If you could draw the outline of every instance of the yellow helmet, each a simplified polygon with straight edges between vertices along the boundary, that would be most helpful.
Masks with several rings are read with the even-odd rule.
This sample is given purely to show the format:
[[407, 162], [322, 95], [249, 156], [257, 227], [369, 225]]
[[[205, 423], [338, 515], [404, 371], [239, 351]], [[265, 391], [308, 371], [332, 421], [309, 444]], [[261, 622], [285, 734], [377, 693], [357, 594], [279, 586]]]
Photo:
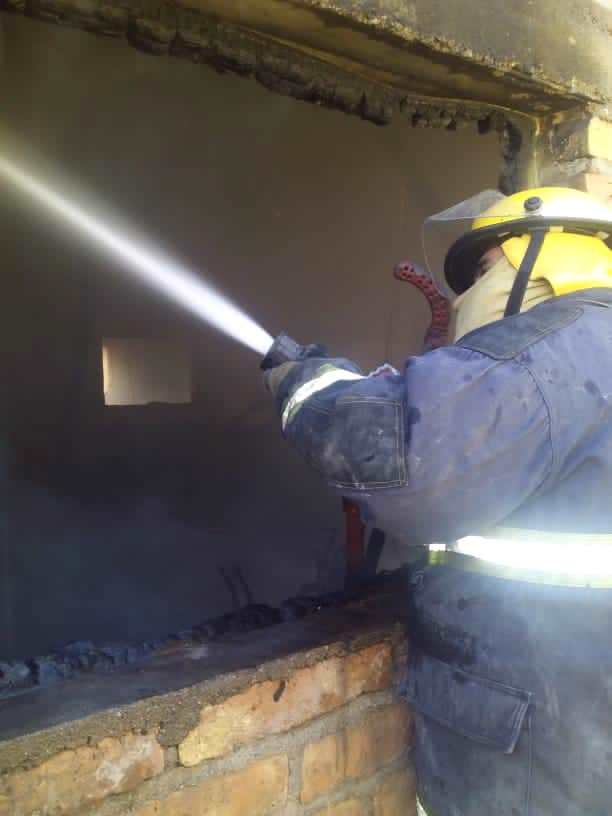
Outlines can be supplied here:
[[444, 288], [455, 294], [461, 293], [472, 285], [479, 258], [493, 246], [500, 246], [511, 264], [518, 272], [506, 315], [519, 311], [528, 279], [546, 279], [557, 296], [582, 289], [612, 286], [612, 209], [584, 192], [560, 187], [548, 187], [528, 190], [505, 197], [497, 191], [486, 191], [427, 220], [430, 224], [470, 219], [471, 227], [452, 244], [444, 260]]

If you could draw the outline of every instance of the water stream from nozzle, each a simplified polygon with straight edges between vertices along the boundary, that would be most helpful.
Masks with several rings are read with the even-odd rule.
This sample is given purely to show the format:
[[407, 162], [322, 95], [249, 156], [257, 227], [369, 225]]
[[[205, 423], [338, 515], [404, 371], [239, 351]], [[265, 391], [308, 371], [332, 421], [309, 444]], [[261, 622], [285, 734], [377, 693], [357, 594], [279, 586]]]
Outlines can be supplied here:
[[41, 181], [33, 177], [7, 158], [0, 156], [0, 175], [20, 190], [77, 230], [86, 235], [125, 264], [144, 281], [157, 289], [216, 328], [264, 356], [273, 344], [273, 338], [246, 314], [192, 272], [162, 254], [135, 241], [56, 192]]

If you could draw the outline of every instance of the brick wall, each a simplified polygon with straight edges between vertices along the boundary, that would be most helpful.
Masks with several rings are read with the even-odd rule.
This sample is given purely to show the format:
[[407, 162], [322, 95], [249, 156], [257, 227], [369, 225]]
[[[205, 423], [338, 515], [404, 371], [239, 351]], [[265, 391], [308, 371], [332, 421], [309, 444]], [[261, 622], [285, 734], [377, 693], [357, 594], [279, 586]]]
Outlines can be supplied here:
[[409, 816], [415, 813], [415, 790], [411, 762], [412, 722], [409, 708], [393, 694], [393, 679], [405, 661], [403, 642], [391, 637], [363, 646], [311, 650], [285, 661], [285, 668], [263, 680], [261, 665], [243, 687], [201, 702], [190, 725], [171, 745], [162, 739], [163, 725], [136, 733], [131, 722], [132, 731], [63, 750], [34, 765], [26, 761], [0, 775], [0, 816], [70, 816], [87, 813], [95, 816], [247, 816]]

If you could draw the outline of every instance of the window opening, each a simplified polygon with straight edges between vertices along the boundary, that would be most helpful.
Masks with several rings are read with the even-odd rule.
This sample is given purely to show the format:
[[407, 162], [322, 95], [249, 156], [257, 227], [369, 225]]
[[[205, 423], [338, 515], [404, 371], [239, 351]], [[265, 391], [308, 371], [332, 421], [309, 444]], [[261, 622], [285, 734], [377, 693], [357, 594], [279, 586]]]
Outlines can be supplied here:
[[104, 398], [106, 406], [145, 405], [151, 403], [187, 404], [192, 401], [192, 375], [190, 354], [184, 344], [173, 340], [163, 339], [131, 338], [107, 338], [103, 340], [102, 353], [104, 392]]

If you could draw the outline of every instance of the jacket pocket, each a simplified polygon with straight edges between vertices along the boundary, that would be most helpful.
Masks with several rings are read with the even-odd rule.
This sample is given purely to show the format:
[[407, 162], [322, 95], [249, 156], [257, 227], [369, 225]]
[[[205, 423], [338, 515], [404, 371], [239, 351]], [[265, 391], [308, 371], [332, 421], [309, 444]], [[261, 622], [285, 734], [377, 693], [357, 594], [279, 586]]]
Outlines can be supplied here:
[[477, 676], [425, 655], [416, 655], [405, 683], [405, 693], [415, 712], [417, 740], [415, 756], [419, 781], [420, 796], [433, 813], [451, 814], [458, 816], [501, 816], [529, 816], [531, 752], [530, 708], [533, 698], [530, 692]]
[[401, 402], [384, 397], [367, 396], [339, 398], [331, 411], [318, 404], [315, 396], [301, 411], [293, 425], [295, 443], [312, 466], [318, 470], [336, 487], [358, 490], [370, 490], [401, 486], [406, 480], [404, 446], [403, 406]]

